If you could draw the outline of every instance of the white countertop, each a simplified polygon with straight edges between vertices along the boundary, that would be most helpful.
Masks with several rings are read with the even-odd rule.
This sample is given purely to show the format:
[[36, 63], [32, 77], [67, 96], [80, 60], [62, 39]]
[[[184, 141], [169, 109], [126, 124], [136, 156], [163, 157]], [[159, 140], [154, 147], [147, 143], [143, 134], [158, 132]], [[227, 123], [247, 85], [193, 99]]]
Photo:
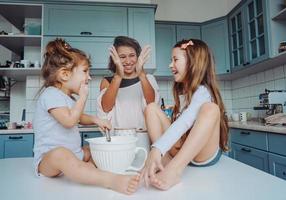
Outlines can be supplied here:
[[249, 199], [254, 200], [285, 200], [286, 182], [283, 180], [239, 162], [225, 156], [222, 156], [221, 160], [216, 165], [209, 167], [188, 167], [184, 172], [181, 183], [166, 191], [160, 191], [153, 188], [146, 189], [145, 187], [141, 187], [135, 194], [128, 196], [106, 189], [94, 186], [84, 185], [69, 181], [66, 177], [52, 178], [42, 177], [38, 178], [33, 174], [32, 165], [32, 158], [22, 158], [4, 159], [0, 160], [0, 199], [7, 200], [60, 200], [64, 199], [71, 200], [89, 200], [94, 199], [98, 200], [102, 199], [107, 200], [126, 200], [130, 199], [143, 200], [157, 200], [161, 199], [168, 200], [223, 200], [245, 200]]
[[246, 129], [258, 131], [270, 132], [273, 133], [286, 134], [286, 127], [284, 126], [265, 126], [263, 123], [255, 121], [249, 121], [245, 122], [229, 122], [229, 127], [232, 128]]

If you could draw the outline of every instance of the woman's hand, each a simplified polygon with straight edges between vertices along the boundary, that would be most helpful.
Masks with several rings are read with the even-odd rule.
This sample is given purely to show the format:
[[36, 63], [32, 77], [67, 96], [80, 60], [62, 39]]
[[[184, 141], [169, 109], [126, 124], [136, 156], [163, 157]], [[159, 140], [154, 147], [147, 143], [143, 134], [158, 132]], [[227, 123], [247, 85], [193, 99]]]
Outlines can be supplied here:
[[101, 119], [97, 118], [95, 123], [97, 124], [99, 128], [102, 133], [105, 133], [106, 130], [110, 130], [112, 127], [112, 126], [109, 120], [103, 119]]
[[164, 168], [161, 161], [161, 152], [156, 148], [152, 148], [145, 163], [145, 165], [143, 169], [141, 174], [141, 178], [144, 178], [145, 185], [148, 186], [149, 186], [150, 180], [154, 178], [156, 173], [159, 171], [165, 170], [164, 169]]
[[151, 46], [149, 45], [148, 45], [144, 47], [141, 52], [138, 58], [136, 68], [136, 74], [139, 76], [143, 71], [144, 73], [143, 68], [143, 67], [147, 60], [149, 59], [151, 50]]
[[120, 76], [121, 77], [125, 76], [124, 75], [124, 69], [122, 63], [118, 54], [115, 47], [113, 46], [109, 49], [110, 51], [110, 55], [113, 61], [116, 66], [116, 74]]

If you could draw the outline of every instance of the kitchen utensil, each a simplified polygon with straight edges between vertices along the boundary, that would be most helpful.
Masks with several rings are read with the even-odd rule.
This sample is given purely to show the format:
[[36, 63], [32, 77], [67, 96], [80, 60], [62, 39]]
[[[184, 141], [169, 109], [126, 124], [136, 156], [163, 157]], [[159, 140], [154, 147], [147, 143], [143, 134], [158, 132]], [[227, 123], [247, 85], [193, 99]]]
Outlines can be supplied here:
[[246, 122], [247, 120], [247, 112], [240, 112], [239, 115], [239, 120], [242, 122]]
[[109, 129], [106, 129], [105, 133], [106, 139], [107, 142], [111, 142], [111, 138]]
[[[111, 142], [107, 142], [106, 137], [101, 137], [85, 139], [89, 143], [92, 157], [96, 165], [99, 169], [111, 172], [120, 174], [124, 174], [128, 171], [139, 171], [143, 168], [145, 161], [147, 157], [147, 152], [144, 148], [140, 147], [136, 147], [137, 138], [132, 136], [113, 136]], [[137, 162], [136, 167], [131, 165], [135, 158], [140, 157], [140, 163]]]

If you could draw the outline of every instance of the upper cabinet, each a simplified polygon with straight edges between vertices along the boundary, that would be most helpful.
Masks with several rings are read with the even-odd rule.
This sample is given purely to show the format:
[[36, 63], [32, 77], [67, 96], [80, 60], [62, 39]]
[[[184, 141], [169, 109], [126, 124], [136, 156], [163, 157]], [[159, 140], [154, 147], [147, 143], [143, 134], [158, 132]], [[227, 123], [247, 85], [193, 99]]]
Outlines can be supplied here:
[[156, 76], [168, 77], [172, 76], [170, 68], [169, 70], [169, 65], [171, 61], [171, 54], [173, 46], [179, 41], [183, 39], [191, 39], [189, 38], [199, 39], [201, 38], [201, 34], [200, 25], [195, 24], [191, 23], [183, 23], [165, 22], [161, 22], [157, 21], [155, 25], [156, 50], [156, 57], [157, 65], [155, 73]]
[[110, 37], [120, 35], [127, 35], [127, 8], [121, 7], [92, 6], [66, 5], [44, 5], [44, 35], [50, 35], [81, 36], [99, 36]]
[[56, 37], [62, 37], [71, 44], [71, 46], [81, 49], [91, 56], [92, 65], [92, 69], [101, 69], [94, 73], [98, 74], [107, 73], [107, 69], [109, 57], [109, 49], [112, 44], [115, 37], [120, 35], [127, 36], [134, 38], [139, 42], [142, 48], [146, 45], [150, 45], [153, 50], [150, 60], [145, 64], [144, 68], [148, 71], [153, 71], [155, 68], [155, 23], [154, 18], [156, 6], [152, 5], [145, 6], [140, 4], [137, 8], [135, 4], [126, 4], [126, 6], [113, 4], [98, 4], [94, 3], [94, 5], [66, 5], [44, 4], [44, 25], [43, 29], [44, 33], [44, 45]]
[[214, 55], [216, 68], [216, 74], [225, 74], [230, 72], [229, 52], [228, 33], [228, 28], [227, 21], [226, 17], [221, 19], [212, 21], [204, 23], [201, 27], [202, 36], [202, 40], [208, 44]]
[[269, 57], [269, 51], [267, 20], [268, 20], [267, 13], [266, 0], [248, 0], [240, 6], [232, 11], [229, 16], [230, 42], [231, 65], [234, 69], [237, 67], [244, 66], [257, 63]]

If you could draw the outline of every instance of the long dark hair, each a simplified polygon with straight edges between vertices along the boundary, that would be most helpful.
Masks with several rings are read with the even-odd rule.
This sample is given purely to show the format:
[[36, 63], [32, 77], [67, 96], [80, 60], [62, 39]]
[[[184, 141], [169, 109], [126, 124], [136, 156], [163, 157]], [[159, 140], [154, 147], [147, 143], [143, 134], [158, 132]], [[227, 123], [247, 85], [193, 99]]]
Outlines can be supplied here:
[[[142, 49], [141, 48], [141, 47], [137, 40], [134, 39], [126, 36], [117, 36], [114, 40], [113, 46], [114, 46], [116, 50], [121, 46], [125, 46], [130, 47], [134, 49], [136, 53], [136, 55], [138, 58], [140, 54]], [[116, 71], [116, 66], [113, 61], [111, 57], [109, 57], [109, 62], [108, 66], [109, 70], [113, 72], [114, 74]]]
[[180, 107], [179, 95], [184, 94], [186, 101], [186, 107], [190, 104], [192, 97], [194, 93], [200, 85], [204, 85], [210, 92], [212, 97], [215, 104], [217, 104], [220, 110], [220, 146], [222, 150], [227, 151], [228, 149], [227, 143], [228, 141], [228, 131], [229, 129], [227, 119], [225, 116], [225, 110], [224, 106], [219, 90], [219, 88], [216, 77], [214, 59], [212, 53], [207, 44], [200, 40], [196, 39], [191, 39], [187, 40], [182, 40], [175, 44], [174, 48], [178, 48], [185, 49], [187, 57], [187, 71], [184, 78], [182, 82], [174, 82], [173, 88], [173, 92], [175, 103], [173, 115], [172, 120], [175, 120], [178, 113], [179, 113]]

